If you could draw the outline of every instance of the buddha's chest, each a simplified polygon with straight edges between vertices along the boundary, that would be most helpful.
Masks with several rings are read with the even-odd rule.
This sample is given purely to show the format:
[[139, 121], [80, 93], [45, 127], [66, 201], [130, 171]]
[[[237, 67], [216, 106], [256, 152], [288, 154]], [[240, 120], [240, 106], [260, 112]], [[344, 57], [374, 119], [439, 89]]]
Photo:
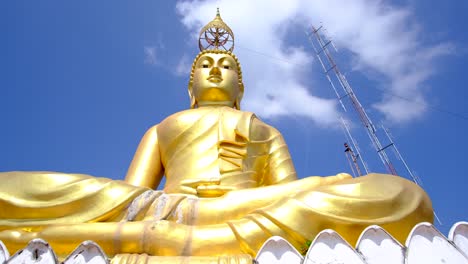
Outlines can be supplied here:
[[158, 139], [161, 158], [164, 167], [168, 177], [178, 174], [179, 171], [184, 174], [216, 173], [218, 174], [227, 171], [240, 170], [242, 167], [242, 160], [245, 156], [245, 151], [247, 144], [247, 139], [240, 134], [239, 130], [245, 130], [245, 128], [239, 128], [239, 123], [242, 123], [244, 114], [238, 111], [234, 112], [222, 108], [209, 111], [204, 110], [200, 111], [194, 110], [190, 110], [178, 113], [166, 119], [158, 125]]
[[219, 108], [193, 109], [180, 112], [170, 116], [160, 123], [157, 130], [158, 136], [158, 141], [161, 149], [169, 150], [173, 148], [178, 148], [194, 146], [200, 144], [204, 145], [209, 142], [214, 143], [225, 140], [235, 140], [239, 122], [241, 122], [245, 115], [241, 112], [224, 107]]
[[[188, 154], [200, 154], [207, 155], [207, 150], [214, 148], [219, 140], [218, 133], [220, 124], [220, 114], [216, 111], [208, 112], [196, 111], [186, 111], [177, 114], [166, 119], [158, 125], [158, 141], [163, 161], [167, 161], [176, 158], [175, 155], [181, 156], [185, 156]], [[202, 158], [201, 156], [192, 158]], [[200, 152], [204, 150], [204, 154]]]

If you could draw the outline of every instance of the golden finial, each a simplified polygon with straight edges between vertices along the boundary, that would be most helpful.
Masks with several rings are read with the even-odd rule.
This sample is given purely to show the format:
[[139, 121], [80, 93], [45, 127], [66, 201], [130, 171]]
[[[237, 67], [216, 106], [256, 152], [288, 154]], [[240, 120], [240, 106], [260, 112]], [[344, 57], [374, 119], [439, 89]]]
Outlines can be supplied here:
[[215, 18], [201, 29], [199, 37], [199, 45], [200, 51], [207, 50], [218, 50], [233, 51], [234, 47], [234, 35], [232, 31], [222, 19], [220, 15], [219, 8], [217, 8], [217, 12]]

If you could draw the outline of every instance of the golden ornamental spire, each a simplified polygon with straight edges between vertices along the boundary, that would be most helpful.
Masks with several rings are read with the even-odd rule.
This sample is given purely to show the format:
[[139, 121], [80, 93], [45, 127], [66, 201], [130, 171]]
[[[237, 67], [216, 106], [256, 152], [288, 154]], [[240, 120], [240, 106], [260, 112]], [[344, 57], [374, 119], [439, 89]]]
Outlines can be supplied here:
[[230, 28], [222, 19], [219, 12], [219, 8], [217, 8], [217, 12], [215, 18], [201, 29], [199, 36], [199, 45], [200, 51], [209, 50], [218, 50], [233, 51], [234, 47], [234, 34]]

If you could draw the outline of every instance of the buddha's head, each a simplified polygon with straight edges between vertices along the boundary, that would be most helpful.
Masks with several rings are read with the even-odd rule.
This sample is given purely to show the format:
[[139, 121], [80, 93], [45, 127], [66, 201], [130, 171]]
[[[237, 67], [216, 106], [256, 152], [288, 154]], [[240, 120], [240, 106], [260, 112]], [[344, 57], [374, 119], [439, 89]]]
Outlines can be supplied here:
[[228, 51], [214, 50], [204, 50], [198, 54], [193, 63], [188, 88], [191, 104], [191, 108], [206, 106], [226, 106], [240, 109], [240, 102], [243, 96], [244, 88], [240, 64], [235, 55]]

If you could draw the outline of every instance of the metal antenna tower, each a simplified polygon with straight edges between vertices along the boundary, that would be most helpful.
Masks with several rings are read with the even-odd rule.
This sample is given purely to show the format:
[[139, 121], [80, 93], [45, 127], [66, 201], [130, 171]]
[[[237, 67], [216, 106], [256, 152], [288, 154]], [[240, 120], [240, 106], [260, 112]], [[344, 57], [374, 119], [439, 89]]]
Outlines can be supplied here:
[[[372, 144], [380, 159], [390, 174], [397, 175], [397, 172], [386, 150], [391, 147], [397, 159], [402, 163], [406, 173], [406, 177], [410, 179], [420, 186], [421, 180], [411, 170], [396, 146], [387, 129], [382, 124], [382, 129], [387, 139], [390, 143], [386, 145], [382, 145], [377, 129], [361, 104], [351, 86], [344, 75], [340, 71], [332, 56], [329, 46], [331, 46], [337, 51], [333, 43], [325, 34], [322, 24], [319, 28], [312, 27], [312, 32], [306, 32], [313, 47], [317, 57], [323, 69], [327, 79], [331, 85], [344, 111], [348, 112], [345, 106], [345, 98], [349, 99], [353, 109], [357, 114]], [[360, 175], [358, 161], [359, 159], [368, 174], [368, 168], [361, 155], [357, 143], [351, 135], [350, 129], [342, 117], [341, 121], [346, 132], [346, 136], [351, 142], [355, 150], [345, 143], [347, 150], [349, 149], [354, 166]], [[434, 212], [435, 217], [440, 224], [442, 224], [436, 213]], [[340, 86], [343, 91], [338, 91]], [[354, 172], [354, 168], [350, 169]]]
[[[347, 110], [343, 101], [346, 97], [349, 99], [352, 105], [367, 133], [370, 139], [382, 162], [387, 169], [389, 173], [396, 175], [397, 173], [389, 157], [386, 152], [386, 149], [395, 144], [390, 144], [386, 146], [383, 146], [376, 132], [377, 132], [376, 128], [358, 99], [355, 94], [355, 93], [345, 77], [340, 71], [328, 48], [332, 41], [328, 39], [320, 31], [323, 27], [316, 28], [312, 25], [312, 34], [308, 34], [318, 59], [321, 64], [325, 74], [346, 113]], [[344, 95], [338, 91], [337, 86], [341, 87], [344, 92]], [[333, 74], [337, 81], [333, 82], [331, 74]], [[315, 38], [315, 44], [311, 35]]]
[[[354, 176], [361, 176], [362, 174], [359, 165], [357, 161], [358, 157], [347, 143], [346, 141], [344, 144], [345, 150], [346, 151], [344, 151], [350, 165], [352, 172]], [[353, 165], [356, 170], [356, 172], [353, 168]]]
[[[340, 117], [341, 122], [348, 142], [351, 142], [352, 146], [349, 146], [349, 144], [345, 143], [345, 153], [347, 156], [349, 162], [349, 157], [352, 160], [357, 172], [357, 176], [362, 176], [362, 173], [359, 166], [360, 161], [363, 166], [366, 174], [369, 174], [369, 169], [367, 164], [362, 156], [361, 151], [358, 145], [356, 140], [353, 137], [350, 131], [349, 127], [347, 123], [343, 117]], [[350, 163], [350, 166], [353, 171], [353, 173], [355, 176], [353, 166], [352, 167]]]

